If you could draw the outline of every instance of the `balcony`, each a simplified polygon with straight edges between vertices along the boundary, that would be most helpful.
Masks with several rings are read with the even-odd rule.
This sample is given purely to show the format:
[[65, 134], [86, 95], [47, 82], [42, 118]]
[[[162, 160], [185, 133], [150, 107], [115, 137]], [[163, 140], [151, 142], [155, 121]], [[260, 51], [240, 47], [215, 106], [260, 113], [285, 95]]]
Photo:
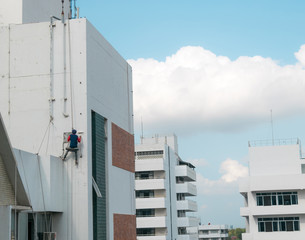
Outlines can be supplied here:
[[165, 228], [166, 226], [166, 216], [163, 216], [159, 217], [137, 217], [136, 220], [136, 227], [139, 228]]
[[136, 209], [150, 209], [154, 208], [156, 209], [161, 208], [165, 208], [165, 198], [137, 198], [136, 201]]
[[135, 170], [136, 172], [145, 171], [158, 171], [165, 170], [165, 166], [163, 158], [147, 158], [149, 159], [145, 159], [135, 160]]
[[187, 196], [196, 196], [197, 194], [197, 190], [195, 185], [191, 183], [187, 182], [184, 183], [176, 184], [176, 193], [183, 193]]
[[198, 235], [194, 234], [186, 235], [188, 234], [184, 235], [178, 235], [177, 240], [198, 240]]
[[[289, 215], [296, 215], [305, 214], [305, 210], [303, 205], [281, 205], [279, 206], [259, 206], [251, 207], [251, 215], [256, 216], [269, 216], [282, 215], [280, 216]], [[241, 214], [247, 214], [246, 208], [241, 208], [240, 211]], [[248, 216], [246, 215], [241, 215], [244, 216]], [[250, 214], [250, 209], [249, 212]]]
[[199, 219], [195, 217], [178, 217], [177, 220], [177, 227], [197, 227], [199, 224]]
[[182, 201], [177, 201], [177, 210], [183, 210], [188, 211], [197, 212], [197, 203], [195, 201], [189, 200], [180, 200]]
[[150, 190], [165, 189], [165, 179], [147, 179], [145, 180], [135, 180], [135, 189], [138, 190]]
[[250, 211], [249, 207], [241, 207], [240, 210], [240, 216], [245, 217], [250, 215]]
[[185, 180], [183, 181], [196, 181], [196, 173], [193, 169], [186, 165], [178, 165], [180, 166], [176, 166], [175, 169], [176, 177], [181, 177]]
[[224, 239], [228, 238], [228, 234], [214, 233], [211, 233], [207, 234], [199, 234], [199, 236], [200, 240], [201, 238], [206, 239]]

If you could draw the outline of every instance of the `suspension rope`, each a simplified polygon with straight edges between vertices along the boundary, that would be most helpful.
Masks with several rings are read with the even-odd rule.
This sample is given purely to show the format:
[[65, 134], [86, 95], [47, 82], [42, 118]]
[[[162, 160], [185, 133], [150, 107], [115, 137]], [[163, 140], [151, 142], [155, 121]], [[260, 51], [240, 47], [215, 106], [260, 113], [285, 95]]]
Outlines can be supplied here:
[[38, 149], [37, 155], [39, 155], [40, 151], [40, 150], [45, 139], [46, 135], [48, 131], [49, 129], [50, 131], [50, 126], [52, 122], [52, 119], [50, 119], [50, 120], [47, 127], [42, 140]]

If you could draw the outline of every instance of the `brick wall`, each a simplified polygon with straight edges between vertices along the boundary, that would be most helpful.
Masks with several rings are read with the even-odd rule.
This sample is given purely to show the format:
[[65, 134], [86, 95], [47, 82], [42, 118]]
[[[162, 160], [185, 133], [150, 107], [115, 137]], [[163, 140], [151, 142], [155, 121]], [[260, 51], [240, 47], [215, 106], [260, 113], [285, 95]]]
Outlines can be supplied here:
[[134, 215], [128, 215], [118, 214], [114, 214], [113, 218], [114, 224], [114, 240], [136, 240], [136, 216]]
[[118, 126], [116, 124], [112, 123], [112, 165], [123, 169], [131, 172], [135, 172], [135, 167], [134, 148], [134, 136]]

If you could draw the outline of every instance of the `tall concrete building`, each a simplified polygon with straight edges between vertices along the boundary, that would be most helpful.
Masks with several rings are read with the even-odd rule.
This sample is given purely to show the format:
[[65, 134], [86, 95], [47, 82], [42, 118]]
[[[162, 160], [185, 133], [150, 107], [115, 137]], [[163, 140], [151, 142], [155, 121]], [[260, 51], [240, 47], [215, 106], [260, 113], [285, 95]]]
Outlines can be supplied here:
[[[13, 153], [0, 164], [0, 173], [7, 181], [0, 181], [0, 189], [10, 186], [6, 194], [0, 194], [0, 240], [22, 239], [33, 240], [41, 239], [50, 232], [60, 240], [98, 240], [102, 239], [129, 240], [136, 240], [136, 227], [134, 185], [134, 157], [132, 80], [131, 67], [90, 23], [87, 19], [69, 19], [69, 2], [40, 0], [20, 0], [8, 1], [0, 0], [0, 110], [12, 148], [18, 150], [6, 149]], [[67, 145], [67, 137], [72, 129], [77, 129], [82, 140], [79, 146], [79, 164], [75, 164], [74, 154], [70, 153], [64, 162], [60, 159]]]
[[[193, 165], [184, 161], [179, 157], [177, 139], [175, 135], [172, 136], [156, 136], [152, 138], [141, 138], [141, 144], [136, 145], [135, 161], [136, 163], [136, 171], [135, 175], [136, 181], [136, 200], [137, 232], [137, 239], [142, 240], [193, 240], [198, 239], [198, 228], [199, 219], [191, 216], [187, 213], [197, 212], [197, 203], [190, 198], [197, 195], [197, 191], [194, 183], [196, 180], [196, 174]], [[195, 228], [193, 232], [191, 230]]]
[[298, 139], [288, 139], [290, 140], [266, 141], [259, 141], [249, 142], [249, 177], [241, 180], [239, 190], [244, 198], [245, 206], [240, 210], [241, 216], [245, 217], [246, 223], [246, 231], [241, 238], [244, 240], [285, 240], [289, 239], [298, 240], [304, 239], [305, 233], [305, 162], [300, 153], [301, 146]]

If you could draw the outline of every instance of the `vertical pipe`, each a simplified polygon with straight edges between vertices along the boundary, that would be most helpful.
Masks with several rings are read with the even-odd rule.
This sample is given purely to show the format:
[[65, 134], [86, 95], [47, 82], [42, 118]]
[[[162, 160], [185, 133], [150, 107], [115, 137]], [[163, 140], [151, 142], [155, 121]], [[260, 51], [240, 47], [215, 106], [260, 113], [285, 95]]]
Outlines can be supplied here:
[[[67, 79], [66, 74], [67, 76], [67, 71], [66, 54], [66, 24], [63, 24], [63, 79], [63, 99], [64, 103], [63, 108], [63, 114], [65, 118], [69, 117], [69, 114], [67, 114]], [[68, 26], [69, 24], [69, 19], [68, 21]], [[68, 30], [69, 32], [69, 29]]]
[[11, 37], [11, 28], [9, 23], [8, 30], [8, 115], [10, 115], [11, 109], [11, 84], [10, 80], [11, 76], [10, 71], [11, 71], [10, 67], [11, 51], [11, 43], [10, 45]]
[[53, 17], [51, 17], [50, 22], [50, 89], [49, 106], [49, 110], [50, 122], [53, 121], [53, 102], [54, 98], [53, 93], [53, 83], [54, 79], [53, 68], [53, 43], [54, 45], [53, 38]]

